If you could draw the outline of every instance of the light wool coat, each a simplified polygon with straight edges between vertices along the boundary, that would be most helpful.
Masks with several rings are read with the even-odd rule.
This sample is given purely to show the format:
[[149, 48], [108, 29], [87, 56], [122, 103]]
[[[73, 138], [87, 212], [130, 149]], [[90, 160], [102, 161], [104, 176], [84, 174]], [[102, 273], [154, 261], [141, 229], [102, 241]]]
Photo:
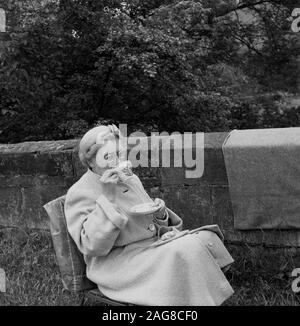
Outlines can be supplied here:
[[[182, 219], [167, 207], [168, 214], [164, 220], [155, 219], [152, 214], [148, 215], [131, 215], [130, 208], [134, 205], [151, 201], [138, 177], [134, 174], [124, 181], [116, 184], [101, 182], [100, 176], [89, 170], [67, 192], [65, 204], [65, 213], [69, 232], [80, 250], [84, 256], [87, 267], [87, 277], [96, 284], [103, 293], [112, 299], [142, 305], [219, 305], [233, 294], [233, 290], [223, 273], [221, 269], [234, 261], [224, 246], [222, 240], [222, 234], [217, 225], [206, 226], [193, 230], [182, 231]], [[174, 228], [178, 231], [173, 239], [160, 240], [161, 235]]]

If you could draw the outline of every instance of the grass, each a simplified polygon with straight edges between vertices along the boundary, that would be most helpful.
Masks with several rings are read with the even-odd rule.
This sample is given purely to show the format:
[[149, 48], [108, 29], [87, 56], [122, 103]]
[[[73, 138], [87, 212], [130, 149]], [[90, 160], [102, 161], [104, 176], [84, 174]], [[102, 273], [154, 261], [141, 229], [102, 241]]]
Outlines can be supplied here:
[[[63, 290], [49, 232], [31, 231], [27, 234], [19, 230], [0, 229], [0, 268], [5, 269], [7, 280], [6, 293], [0, 293], [0, 305], [24, 305], [28, 306], [35, 305], [80, 305], [81, 295], [69, 293]], [[226, 275], [236, 293], [223, 305], [245, 306], [250, 305], [300, 305], [300, 294], [293, 293], [291, 286], [294, 279], [290, 276], [293, 268], [300, 268], [300, 250], [297, 252], [259, 247], [228, 245], [227, 246], [235, 261], [231, 269]]]
[[78, 305], [80, 301], [80, 296], [76, 294], [71, 294], [63, 290], [57, 265], [51, 241], [50, 234], [43, 232], [32, 232], [27, 236], [17, 233], [17, 234], [4, 231], [0, 229], [0, 267], [5, 270], [7, 279], [6, 288], [6, 294], [0, 293], [0, 305], [24, 305], [28, 306], [35, 305]]
[[248, 306], [295, 306], [300, 305], [300, 294], [297, 294], [292, 291], [292, 282], [296, 279], [291, 275], [294, 268], [300, 268], [300, 250], [290, 250], [266, 248], [262, 246], [255, 247], [245, 246], [234, 246], [226, 245], [235, 260], [230, 271], [226, 275], [231, 285], [233, 286], [235, 293], [230, 299], [225, 302], [225, 305]]

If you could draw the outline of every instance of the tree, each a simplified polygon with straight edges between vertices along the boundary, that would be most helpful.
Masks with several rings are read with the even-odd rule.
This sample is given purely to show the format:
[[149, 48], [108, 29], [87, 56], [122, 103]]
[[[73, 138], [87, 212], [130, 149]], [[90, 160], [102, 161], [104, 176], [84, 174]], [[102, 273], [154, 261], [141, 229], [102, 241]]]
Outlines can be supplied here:
[[[291, 90], [297, 74], [292, 58], [296, 56], [297, 49], [291, 40], [287, 18], [294, 1], [242, 1], [237, 5], [236, 1], [191, 0], [187, 1], [167, 0], [135, 0], [131, 1], [111, 0], [100, 1], [84, 0], [25, 1], [14, 3], [19, 8], [23, 23], [0, 58], [1, 67], [0, 74], [0, 111], [2, 115], [0, 122], [0, 142], [15, 142], [27, 140], [57, 139], [77, 137], [99, 121], [107, 120], [116, 123], [128, 123], [130, 129], [178, 131], [196, 131], [227, 130], [238, 125], [239, 112], [252, 110], [254, 106], [241, 103], [240, 97], [266, 91]], [[251, 14], [255, 19], [252, 25], [240, 17]], [[252, 120], [256, 125], [264, 126], [256, 115]]]

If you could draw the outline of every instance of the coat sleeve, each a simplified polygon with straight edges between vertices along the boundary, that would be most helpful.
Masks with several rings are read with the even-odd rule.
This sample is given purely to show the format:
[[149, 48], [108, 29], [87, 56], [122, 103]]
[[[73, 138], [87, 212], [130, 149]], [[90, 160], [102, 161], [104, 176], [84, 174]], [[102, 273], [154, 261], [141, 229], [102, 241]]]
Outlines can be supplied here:
[[179, 230], [182, 230], [183, 223], [181, 218], [171, 210], [170, 209], [166, 207], [166, 217], [163, 219], [156, 219], [157, 223], [161, 226], [170, 226], [174, 227]]
[[66, 197], [65, 206], [65, 212], [68, 230], [75, 242], [78, 248], [84, 255], [93, 256], [106, 256], [112, 248], [120, 232], [125, 226], [128, 220], [126, 216], [119, 213], [105, 197], [101, 194], [96, 200], [93, 200], [93, 196], [89, 196], [87, 192], [81, 191], [69, 190]]
[[156, 219], [157, 224], [159, 224], [161, 226], [169, 226], [170, 218], [169, 219], [169, 214], [167, 210], [166, 208], [164, 218], [161, 219], [157, 218]]
[[183, 226], [183, 222], [181, 218], [175, 213], [170, 209], [168, 207], [167, 209], [169, 216], [169, 226], [170, 226], [174, 227], [180, 231], [181, 231]]

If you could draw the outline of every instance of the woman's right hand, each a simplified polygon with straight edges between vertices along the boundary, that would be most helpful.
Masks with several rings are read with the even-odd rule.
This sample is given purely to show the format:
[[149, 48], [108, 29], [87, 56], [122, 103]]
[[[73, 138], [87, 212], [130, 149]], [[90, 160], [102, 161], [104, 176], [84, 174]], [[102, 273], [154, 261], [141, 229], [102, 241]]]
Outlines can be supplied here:
[[100, 179], [101, 182], [106, 183], [117, 183], [119, 179], [119, 174], [117, 170], [113, 169], [107, 169], [102, 175]]

